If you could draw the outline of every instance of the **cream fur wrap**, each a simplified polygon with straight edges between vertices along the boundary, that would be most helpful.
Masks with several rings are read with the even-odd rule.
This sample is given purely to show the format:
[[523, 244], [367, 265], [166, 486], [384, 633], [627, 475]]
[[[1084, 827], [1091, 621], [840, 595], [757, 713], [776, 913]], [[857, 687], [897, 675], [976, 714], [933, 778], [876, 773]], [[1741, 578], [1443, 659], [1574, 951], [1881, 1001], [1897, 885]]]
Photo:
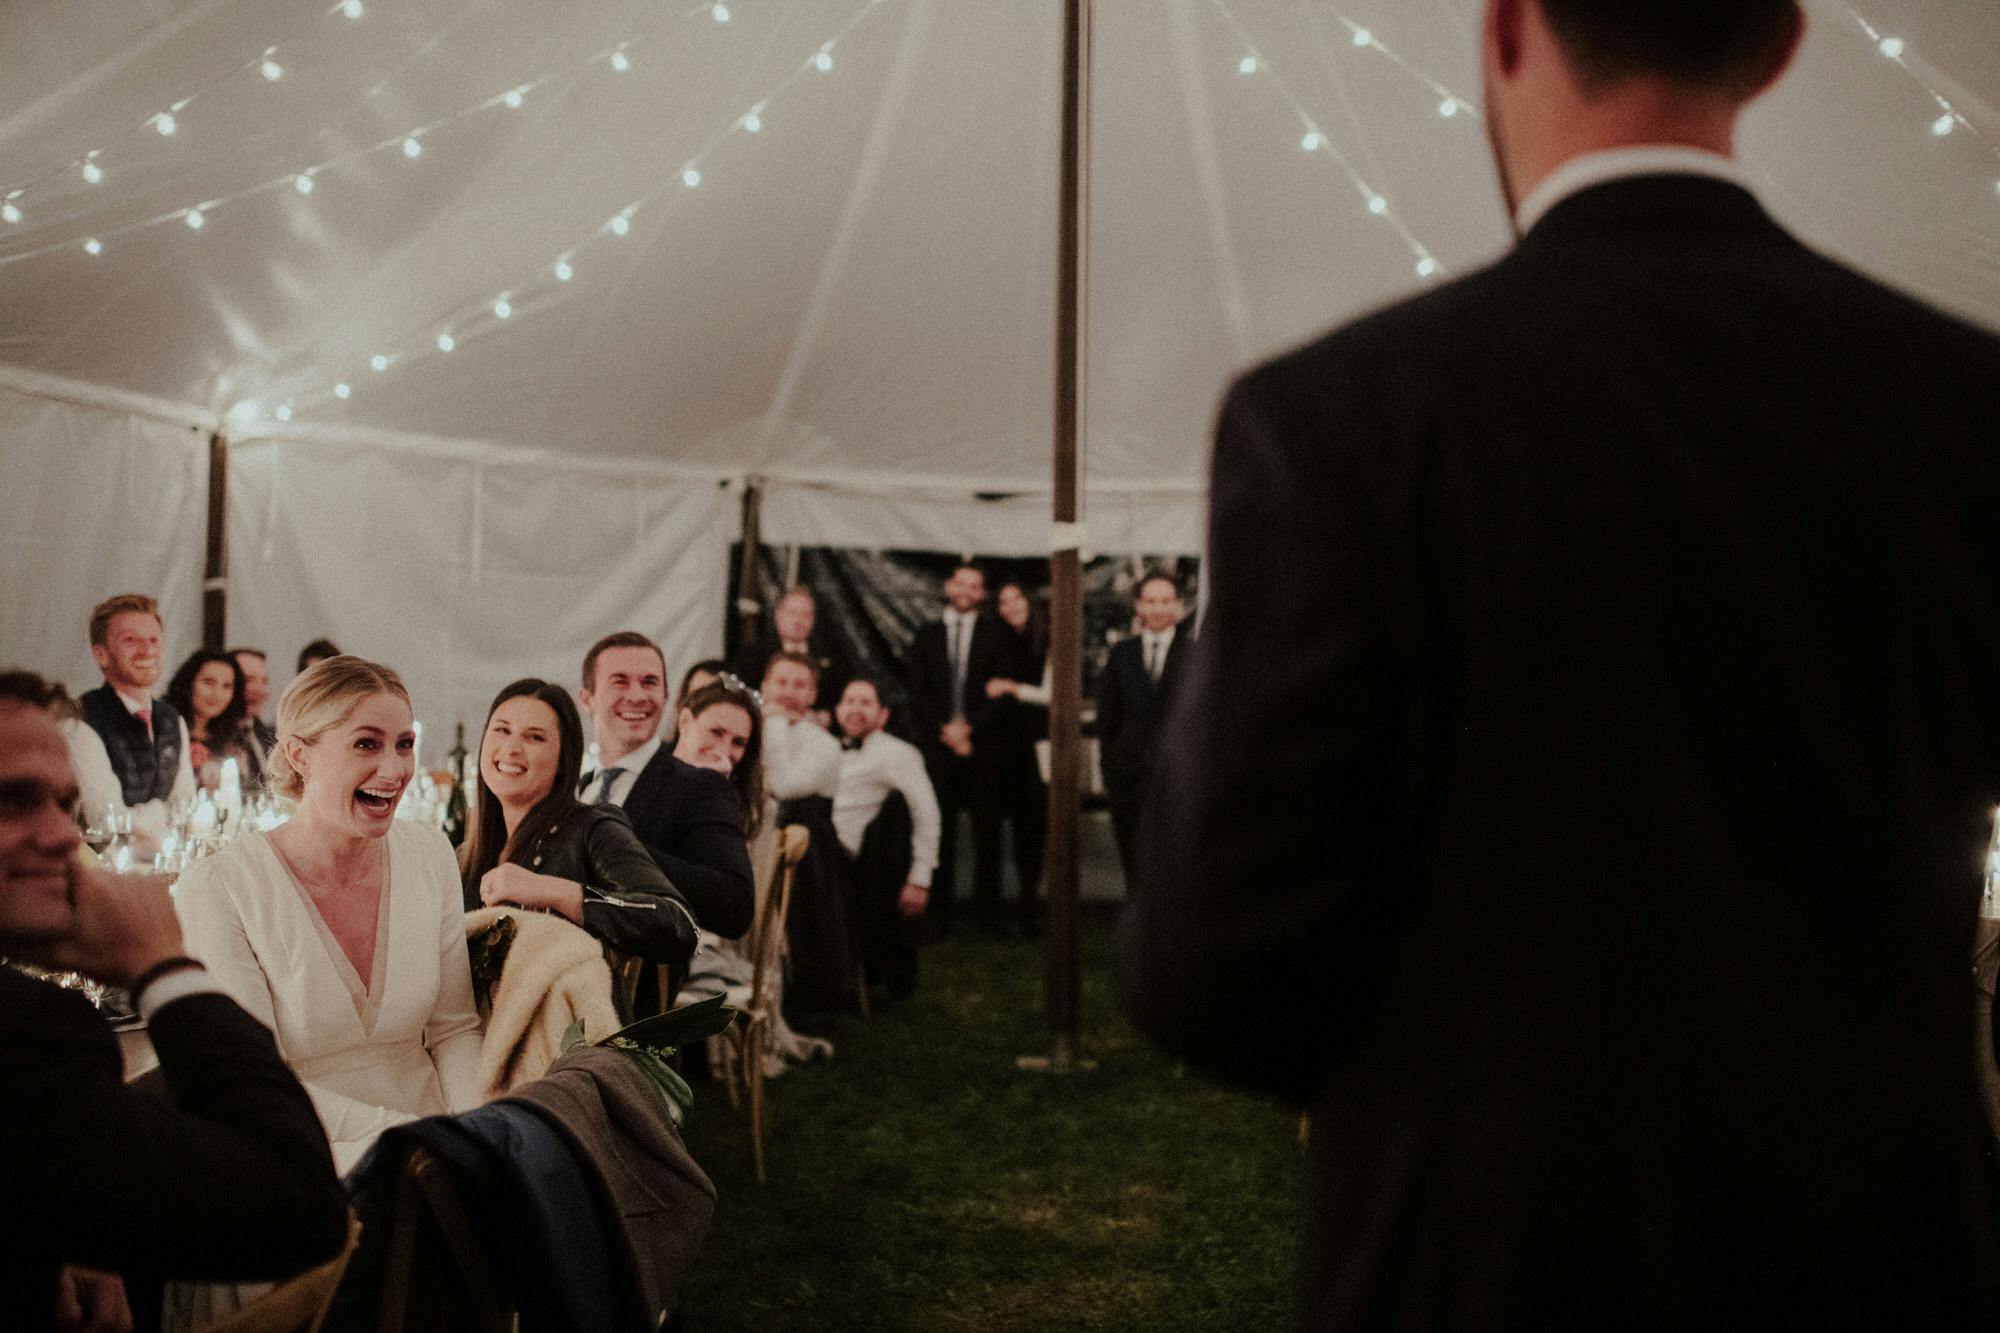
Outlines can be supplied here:
[[596, 1041], [613, 1034], [621, 1026], [613, 998], [611, 977], [599, 940], [562, 917], [505, 907], [485, 907], [466, 914], [467, 937], [475, 938], [503, 916], [515, 918], [515, 933], [498, 981], [493, 987], [478, 1066], [482, 1095], [487, 1101], [508, 1094], [515, 1086], [540, 1078], [560, 1054], [563, 1034], [574, 1020], [582, 1019], [587, 1040]]

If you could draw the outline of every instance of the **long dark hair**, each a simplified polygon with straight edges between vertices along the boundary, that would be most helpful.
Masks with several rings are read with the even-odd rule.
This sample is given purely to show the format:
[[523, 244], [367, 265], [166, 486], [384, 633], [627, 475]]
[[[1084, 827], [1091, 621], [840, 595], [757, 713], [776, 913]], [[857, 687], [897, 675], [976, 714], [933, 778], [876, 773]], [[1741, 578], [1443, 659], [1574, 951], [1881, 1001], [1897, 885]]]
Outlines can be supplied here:
[[550, 706], [556, 717], [559, 745], [557, 766], [549, 792], [526, 813], [510, 840], [499, 800], [486, 785], [482, 764], [478, 765], [473, 810], [459, 854], [462, 884], [469, 897], [476, 898], [479, 882], [487, 872], [503, 862], [520, 862], [546, 837], [563, 827], [584, 806], [576, 795], [585, 747], [582, 724], [575, 704], [564, 687], [536, 678], [523, 678], [504, 687], [494, 699], [480, 733], [478, 753], [483, 755], [485, 734], [494, 713], [504, 702], [527, 695]]
[[[1050, 635], [1042, 603], [1025, 583], [1017, 579], [1006, 579], [995, 591], [994, 619], [1010, 632], [1023, 635], [1030, 664], [1038, 671], [1048, 655]], [[1010, 586], [1020, 593], [1029, 606], [1029, 616], [1024, 628], [1017, 632], [998, 614], [997, 605], [998, 595]]]
[[736, 790], [744, 813], [746, 838], [754, 838], [761, 826], [764, 814], [764, 781], [761, 751], [763, 727], [762, 697], [733, 675], [724, 673], [719, 679], [700, 688], [682, 706], [695, 720], [711, 708], [724, 704], [742, 709], [750, 718], [750, 728], [743, 757], [735, 764], [729, 779]]
[[212, 663], [222, 663], [230, 668], [234, 690], [229, 704], [211, 721], [201, 737], [213, 749], [238, 738], [246, 712], [246, 680], [240, 664], [230, 654], [203, 649], [195, 651], [181, 665], [171, 679], [164, 696], [186, 723], [193, 737], [197, 724], [192, 703], [192, 686], [200, 670]]

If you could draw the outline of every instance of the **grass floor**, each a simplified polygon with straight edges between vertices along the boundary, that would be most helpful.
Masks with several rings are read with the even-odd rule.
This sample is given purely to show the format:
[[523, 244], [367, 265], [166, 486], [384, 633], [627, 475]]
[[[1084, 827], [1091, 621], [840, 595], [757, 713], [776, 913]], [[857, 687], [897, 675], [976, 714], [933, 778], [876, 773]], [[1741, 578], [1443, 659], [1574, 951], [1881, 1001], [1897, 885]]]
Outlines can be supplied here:
[[1085, 1046], [1097, 1069], [1065, 1076], [1018, 1072], [1015, 1056], [1047, 1051], [1040, 944], [957, 938], [927, 947], [918, 997], [870, 1020], [827, 1016], [800, 1025], [835, 1042], [835, 1059], [792, 1070], [768, 1085], [767, 1186], [752, 1176], [746, 1114], [732, 1110], [718, 1085], [700, 1085], [686, 1137], [720, 1190], [714, 1225], [691, 1280], [686, 1326], [695, 1330], [909, 1330], [1278, 1329], [1290, 1322], [1290, 1278], [1300, 1219], [1302, 1155], [1291, 1113], [1214, 1088], [1146, 1047], [1116, 1011], [1112, 981], [1113, 934], [1108, 917], [1088, 917], [1083, 935]]

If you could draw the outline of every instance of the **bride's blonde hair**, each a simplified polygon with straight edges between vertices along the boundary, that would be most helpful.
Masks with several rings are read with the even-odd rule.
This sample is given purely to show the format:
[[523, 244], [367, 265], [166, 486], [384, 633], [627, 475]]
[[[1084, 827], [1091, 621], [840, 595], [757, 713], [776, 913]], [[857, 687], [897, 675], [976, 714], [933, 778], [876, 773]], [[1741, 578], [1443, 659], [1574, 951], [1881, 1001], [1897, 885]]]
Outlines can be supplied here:
[[304, 781], [290, 762], [286, 742], [295, 737], [307, 746], [340, 725], [363, 700], [385, 692], [399, 696], [407, 706], [411, 701], [406, 687], [393, 669], [349, 654], [324, 659], [296, 677], [285, 691], [278, 706], [275, 743], [271, 748], [266, 769], [267, 784], [274, 795], [296, 802], [302, 794]]

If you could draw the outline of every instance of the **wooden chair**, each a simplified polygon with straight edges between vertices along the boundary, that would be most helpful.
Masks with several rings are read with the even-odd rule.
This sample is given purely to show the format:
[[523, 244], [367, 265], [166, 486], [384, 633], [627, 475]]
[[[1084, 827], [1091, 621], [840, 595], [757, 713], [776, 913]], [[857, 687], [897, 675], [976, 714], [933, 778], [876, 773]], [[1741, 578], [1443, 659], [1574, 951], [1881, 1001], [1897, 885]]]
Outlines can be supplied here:
[[[623, 1023], [630, 1024], [639, 1017], [636, 1010], [639, 985], [646, 966], [645, 960], [637, 955], [628, 955], [606, 947], [605, 952], [606, 961], [611, 973], [614, 1004]], [[608, 1034], [591, 1034], [593, 1040]], [[664, 986], [664, 975], [661, 979]]]
[[278, 1283], [245, 1308], [217, 1322], [206, 1325], [207, 1333], [318, 1333], [362, 1232], [360, 1222], [350, 1211], [345, 1242], [339, 1253], [323, 1264]]
[[479, 1333], [511, 1333], [515, 1313], [496, 1298], [494, 1279], [463, 1200], [442, 1164], [423, 1147], [412, 1149], [398, 1181], [374, 1328], [380, 1333], [427, 1330], [446, 1325], [454, 1308], [467, 1312]]

